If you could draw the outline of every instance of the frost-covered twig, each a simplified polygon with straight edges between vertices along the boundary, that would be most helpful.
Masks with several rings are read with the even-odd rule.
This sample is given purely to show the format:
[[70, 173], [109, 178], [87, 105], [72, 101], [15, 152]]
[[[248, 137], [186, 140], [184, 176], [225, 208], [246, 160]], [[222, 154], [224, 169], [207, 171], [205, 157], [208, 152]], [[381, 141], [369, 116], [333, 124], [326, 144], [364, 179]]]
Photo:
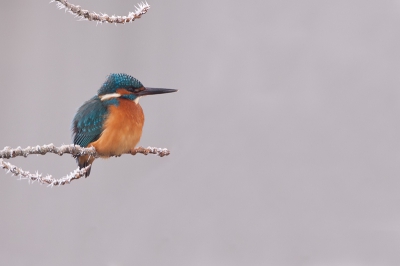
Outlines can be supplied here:
[[68, 184], [75, 180], [85, 176], [86, 172], [90, 169], [91, 165], [81, 169], [77, 168], [77, 169], [66, 176], [59, 179], [55, 179], [50, 175], [44, 176], [37, 172], [33, 174], [27, 171], [25, 171], [1, 159], [0, 160], [0, 167], [4, 169], [9, 173], [9, 171], [12, 175], [20, 177], [20, 179], [26, 179], [29, 181], [35, 182], [36, 181], [41, 184], [47, 184], [50, 186], [58, 186]]
[[129, 12], [127, 16], [117, 16], [113, 15], [111, 16], [102, 13], [100, 14], [83, 9], [78, 5], [72, 4], [65, 0], [51, 0], [49, 3], [56, 2], [58, 9], [64, 9], [82, 20], [96, 21], [99, 23], [118, 23], [123, 24], [127, 23], [132, 22], [136, 19], [141, 18], [141, 16], [147, 12], [150, 6], [147, 2], [143, 2], [139, 3], [137, 7], [135, 6], [136, 10], [133, 12]]
[[[33, 174], [9, 163], [4, 161], [3, 159], [8, 159], [20, 156], [26, 157], [31, 154], [44, 155], [47, 153], [52, 153], [60, 155], [66, 154], [70, 154], [74, 156], [89, 155], [96, 158], [100, 156], [93, 147], [87, 148], [83, 148], [77, 145], [63, 145], [60, 147], [56, 147], [52, 144], [33, 147], [28, 147], [23, 150], [20, 146], [14, 149], [7, 147], [0, 151], [0, 167], [11, 173], [15, 176], [19, 176], [22, 179], [26, 179], [33, 182], [37, 181], [42, 184], [47, 184], [50, 186], [56, 186], [68, 184], [73, 180], [79, 179], [84, 176], [91, 166], [91, 165], [81, 169], [77, 169], [66, 176], [59, 179], [55, 179], [50, 175], [44, 176], [37, 172]], [[144, 147], [138, 147], [125, 154], [137, 155], [135, 154], [140, 153], [145, 155], [150, 154], [155, 154], [161, 157], [169, 155], [170, 153], [168, 149], [164, 149], [153, 147], [142, 148]]]
[[[14, 149], [7, 147], [0, 151], [0, 158], [7, 159], [13, 158], [19, 156], [26, 157], [31, 154], [44, 155], [47, 153], [53, 153], [58, 155], [69, 154], [73, 155], [74, 157], [84, 155], [88, 155], [92, 156], [96, 158], [99, 156], [96, 151], [93, 147], [87, 148], [80, 147], [79, 145], [63, 145], [60, 147], [56, 147], [52, 144], [47, 145], [31, 147], [29, 146], [23, 150], [20, 146]], [[153, 147], [149, 147], [145, 148], [139, 147], [132, 150], [128, 154], [134, 155], [140, 153], [145, 155], [150, 154], [155, 154], [161, 157], [166, 156], [170, 154], [169, 150], [164, 148], [164, 149]]]

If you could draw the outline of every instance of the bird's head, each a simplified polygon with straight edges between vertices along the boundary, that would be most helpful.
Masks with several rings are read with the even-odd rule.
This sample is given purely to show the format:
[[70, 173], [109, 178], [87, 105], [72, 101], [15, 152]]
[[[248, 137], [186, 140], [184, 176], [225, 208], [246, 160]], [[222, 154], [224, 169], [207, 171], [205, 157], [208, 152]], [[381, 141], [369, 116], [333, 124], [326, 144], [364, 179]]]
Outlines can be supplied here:
[[103, 101], [112, 99], [117, 98], [122, 98], [132, 100], [137, 103], [140, 97], [149, 95], [168, 93], [174, 92], [178, 91], [174, 89], [156, 88], [144, 87], [140, 81], [133, 77], [129, 75], [122, 73], [114, 73], [109, 75], [107, 79], [102, 86], [98, 91], [99, 98]]

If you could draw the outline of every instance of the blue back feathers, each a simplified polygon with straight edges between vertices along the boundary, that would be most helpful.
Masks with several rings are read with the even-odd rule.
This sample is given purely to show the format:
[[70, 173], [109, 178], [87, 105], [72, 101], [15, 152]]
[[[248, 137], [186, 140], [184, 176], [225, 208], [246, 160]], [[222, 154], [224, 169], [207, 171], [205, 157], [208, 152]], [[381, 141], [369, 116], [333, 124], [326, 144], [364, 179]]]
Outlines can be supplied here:
[[100, 136], [102, 131], [103, 124], [105, 120], [108, 113], [107, 107], [102, 103], [98, 96], [96, 96], [91, 99], [83, 104], [78, 110], [74, 118], [72, 123], [73, 139], [74, 144], [78, 144], [82, 147], [85, 147], [92, 142], [97, 140]]
[[143, 87], [142, 83], [140, 81], [133, 77], [129, 75], [122, 73], [114, 73], [109, 75], [107, 79], [102, 86], [98, 91], [98, 95], [103, 95], [113, 93], [115, 93], [117, 89], [122, 88], [139, 88]]

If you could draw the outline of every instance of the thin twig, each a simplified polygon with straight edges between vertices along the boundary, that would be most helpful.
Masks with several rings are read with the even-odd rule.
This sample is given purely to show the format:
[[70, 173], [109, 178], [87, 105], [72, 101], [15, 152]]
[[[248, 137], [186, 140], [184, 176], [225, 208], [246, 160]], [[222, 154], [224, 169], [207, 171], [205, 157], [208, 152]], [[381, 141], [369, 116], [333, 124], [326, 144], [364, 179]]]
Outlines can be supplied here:
[[[19, 156], [27, 157], [29, 154], [44, 155], [47, 153], [53, 153], [61, 156], [64, 154], [70, 154], [75, 157], [83, 155], [89, 155], [98, 158], [99, 156], [96, 151], [93, 147], [85, 148], [81, 147], [78, 145], [63, 145], [60, 147], [56, 147], [52, 144], [47, 145], [31, 147], [29, 145], [27, 148], [23, 149], [20, 147], [13, 149], [7, 146], [2, 150], [0, 152], [0, 158], [7, 159], [13, 158]], [[134, 155], [140, 153], [145, 155], [150, 154], [155, 154], [161, 157], [166, 156], [170, 154], [169, 150], [164, 148], [164, 149], [153, 147], [149, 147], [145, 148], [139, 147], [125, 154], [130, 154]]]
[[74, 180], [80, 179], [80, 178], [85, 176], [86, 172], [90, 169], [91, 165], [81, 169], [78, 168], [66, 176], [59, 179], [55, 179], [50, 175], [44, 176], [37, 172], [33, 174], [27, 171], [22, 170], [22, 169], [15, 166], [10, 163], [4, 161], [4, 160], [0, 159], [0, 166], [7, 171], [7, 173], [11, 172], [12, 175], [20, 177], [20, 179], [26, 179], [29, 181], [35, 182], [36, 181], [41, 184], [47, 184], [52, 187], [53, 186], [58, 186], [62, 185], [69, 184]]
[[[85, 176], [86, 172], [90, 169], [91, 165], [81, 169], [78, 168], [66, 176], [59, 179], [55, 179], [50, 175], [44, 176], [37, 172], [33, 174], [9, 163], [4, 161], [3, 159], [8, 159], [20, 156], [26, 157], [31, 154], [42, 155], [49, 153], [53, 153], [58, 155], [69, 154], [75, 157], [83, 155], [90, 155], [98, 159], [99, 155], [93, 147], [87, 148], [80, 147], [79, 145], [63, 145], [60, 147], [56, 147], [52, 144], [32, 147], [29, 146], [23, 150], [20, 146], [14, 149], [7, 147], [0, 151], [0, 167], [6, 170], [7, 172], [20, 177], [20, 179], [26, 179], [33, 182], [37, 181], [42, 184], [47, 184], [50, 186], [58, 186], [68, 184], [75, 180]], [[138, 147], [125, 154], [135, 155], [139, 153], [146, 155], [153, 154], [157, 155], [161, 157], [167, 156], [171, 153], [168, 149], [164, 149], [153, 147], [142, 148], [144, 147]]]
[[71, 4], [66, 0], [51, 0], [49, 3], [56, 2], [58, 9], [64, 9], [82, 20], [96, 21], [99, 23], [114, 23], [123, 24], [132, 22], [136, 19], [138, 19], [150, 9], [150, 5], [146, 2], [139, 3], [137, 7], [135, 6], [136, 10], [133, 12], [129, 12], [127, 16], [117, 16], [113, 15], [111, 16], [102, 13], [100, 14], [83, 9], [78, 5]]

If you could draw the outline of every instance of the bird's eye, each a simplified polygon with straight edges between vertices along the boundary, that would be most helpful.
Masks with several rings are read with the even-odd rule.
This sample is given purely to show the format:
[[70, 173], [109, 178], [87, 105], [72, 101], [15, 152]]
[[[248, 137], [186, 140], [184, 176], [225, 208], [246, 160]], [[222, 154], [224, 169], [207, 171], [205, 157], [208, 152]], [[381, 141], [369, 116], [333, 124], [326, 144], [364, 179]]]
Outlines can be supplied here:
[[137, 93], [141, 91], [140, 88], [138, 88], [130, 87], [129, 90], [130, 91], [134, 93]]

